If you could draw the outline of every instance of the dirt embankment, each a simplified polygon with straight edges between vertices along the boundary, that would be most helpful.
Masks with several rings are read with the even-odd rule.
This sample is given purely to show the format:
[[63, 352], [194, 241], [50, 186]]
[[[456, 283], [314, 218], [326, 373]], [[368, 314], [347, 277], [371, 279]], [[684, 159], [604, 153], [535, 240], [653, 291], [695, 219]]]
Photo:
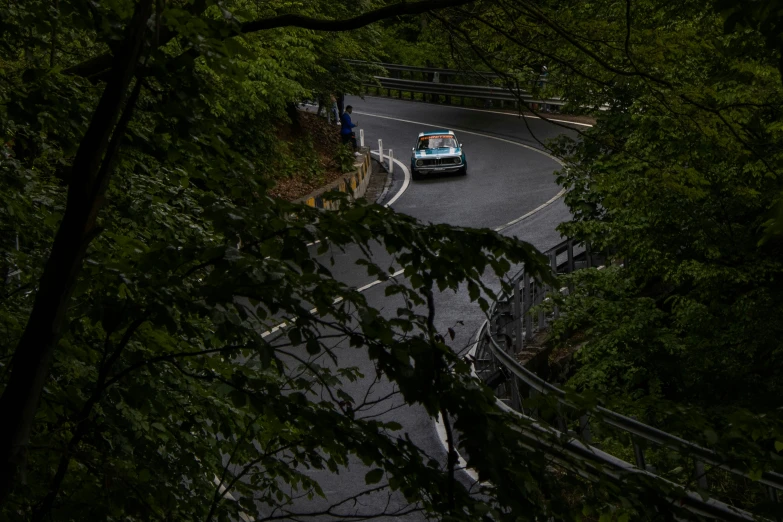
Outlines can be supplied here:
[[[286, 141], [290, 144], [290, 153], [295, 154], [304, 147], [312, 147], [315, 153], [315, 157], [318, 163], [315, 176], [312, 172], [299, 172], [292, 175], [278, 179], [276, 185], [269, 191], [270, 195], [291, 201], [306, 195], [321, 187], [330, 183], [344, 176], [336, 159], [338, 149], [340, 145], [339, 126], [334, 123], [329, 124], [326, 119], [311, 113], [297, 111], [298, 122], [285, 124], [278, 132], [280, 139]], [[308, 150], [307, 154], [312, 154], [312, 150]]]

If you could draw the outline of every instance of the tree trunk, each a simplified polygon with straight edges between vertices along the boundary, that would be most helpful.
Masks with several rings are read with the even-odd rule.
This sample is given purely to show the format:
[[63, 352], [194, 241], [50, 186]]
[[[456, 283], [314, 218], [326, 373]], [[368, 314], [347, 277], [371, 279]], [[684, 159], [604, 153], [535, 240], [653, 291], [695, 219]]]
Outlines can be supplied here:
[[338, 94], [337, 98], [338, 112], [341, 117], [344, 111], [345, 101], [345, 96], [342, 92]]
[[0, 400], [0, 414], [4, 427], [0, 432], [0, 504], [7, 499], [14, 484], [20, 467], [24, 464], [31, 431], [42, 390], [48, 378], [52, 358], [62, 333], [71, 296], [81, 269], [85, 253], [90, 243], [98, 233], [96, 219], [103, 202], [123, 130], [116, 125], [127, 96], [127, 92], [144, 46], [146, 25], [152, 11], [152, 0], [140, 0], [126, 31], [126, 39], [114, 58], [110, 77], [86, 133], [81, 142], [73, 164], [73, 178], [69, 187], [66, 209], [41, 278], [30, 317], [12, 358], [9, 381]]

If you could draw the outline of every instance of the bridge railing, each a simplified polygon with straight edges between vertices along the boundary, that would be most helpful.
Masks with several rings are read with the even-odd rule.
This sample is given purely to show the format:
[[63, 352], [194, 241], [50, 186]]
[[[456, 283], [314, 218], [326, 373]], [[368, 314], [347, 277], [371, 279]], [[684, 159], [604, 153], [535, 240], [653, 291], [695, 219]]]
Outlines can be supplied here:
[[[568, 293], [568, 288], [553, 288], [542, 284], [523, 270], [512, 282], [512, 292], [504, 295], [491, 307], [489, 319], [479, 333], [473, 365], [477, 376], [494, 389], [501, 407], [535, 419], [539, 412], [523, 405], [525, 397], [533, 398], [541, 394], [550, 396], [557, 403], [557, 413], [550, 420], [555, 426], [547, 429], [569, 434], [573, 437], [567, 445], [577, 459], [588, 462], [598, 459], [613, 468], [625, 466], [667, 482], [671, 481], [656, 474], [654, 469], [646, 463], [644, 448], [651, 445], [669, 450], [692, 462], [693, 468], [690, 483], [683, 485], [684, 505], [690, 511], [722, 520], [754, 520], [754, 514], [710, 498], [705, 464], [745, 480], [758, 482], [766, 488], [766, 502], [778, 502], [783, 488], [783, 475], [768, 470], [754, 476], [739, 463], [733, 462], [714, 451], [619, 413], [600, 406], [585, 408], [570, 402], [565, 391], [543, 379], [520, 362], [518, 356], [526, 350], [535, 333], [546, 329], [548, 322], [560, 315], [556, 306], [548, 313], [540, 306], [553, 291]], [[560, 274], [601, 264], [604, 260], [587, 248], [565, 241], [546, 252], [553, 271]], [[605, 428], [617, 430], [631, 438], [635, 464], [631, 464], [610, 455], [593, 445], [593, 432]], [[563, 452], [563, 448], [550, 444], [541, 451]], [[535, 436], [542, 427], [529, 428], [526, 436]], [[529, 313], [537, 305], [539, 312]], [[698, 493], [689, 490], [695, 485]]]

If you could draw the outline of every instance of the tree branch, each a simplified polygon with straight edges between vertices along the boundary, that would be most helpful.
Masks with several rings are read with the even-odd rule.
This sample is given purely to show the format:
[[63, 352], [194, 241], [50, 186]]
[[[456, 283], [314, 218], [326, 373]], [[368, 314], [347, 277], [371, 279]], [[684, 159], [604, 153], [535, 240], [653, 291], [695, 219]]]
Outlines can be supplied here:
[[[228, 37], [285, 27], [292, 27], [317, 31], [342, 32], [354, 30], [388, 18], [399, 16], [420, 14], [434, 10], [465, 5], [476, 0], [440, 0], [409, 2], [403, 1], [350, 18], [334, 20], [308, 17], [294, 14], [289, 14], [258, 20], [243, 23], [238, 27], [238, 31]], [[106, 53], [76, 65], [63, 72], [84, 77], [94, 77], [103, 73], [111, 67], [112, 57], [110, 53]], [[176, 36], [176, 32], [170, 31], [161, 32], [157, 45], [152, 46], [153, 49], [166, 44]], [[203, 9], [192, 9], [196, 15], [201, 14]]]
[[48, 493], [36, 507], [31, 518], [32, 522], [37, 522], [45, 520], [52, 508], [68, 469], [71, 458], [76, 448], [88, 431], [91, 424], [89, 417], [93, 409], [100, 399], [105, 388], [104, 383], [112, 366], [116, 363], [124, 349], [140, 326], [146, 321], [146, 317], [141, 317], [132, 322], [127, 328], [114, 352], [107, 362], [101, 366], [94, 392], [86, 402], [74, 419], [75, 431], [60, 459], [57, 471], [50, 484]]
[[249, 33], [283, 27], [293, 27], [318, 31], [344, 32], [357, 29], [381, 20], [397, 16], [420, 14], [439, 9], [464, 5], [474, 2], [476, 0], [434, 0], [430, 1], [420, 1], [411, 3], [404, 1], [394, 4], [347, 19], [339, 20], [333, 20], [313, 18], [290, 14], [245, 23], [241, 24], [241, 33]]

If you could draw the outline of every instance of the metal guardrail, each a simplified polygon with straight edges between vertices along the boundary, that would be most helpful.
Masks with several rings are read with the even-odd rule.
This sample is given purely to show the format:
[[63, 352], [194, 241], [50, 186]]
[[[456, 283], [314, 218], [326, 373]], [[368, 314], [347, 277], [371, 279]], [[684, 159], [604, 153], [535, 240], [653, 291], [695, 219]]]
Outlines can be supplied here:
[[[766, 486], [769, 500], [777, 503], [783, 487], [783, 475], [767, 471], [752, 479], [749, 473], [732, 464], [716, 452], [598, 405], [584, 413], [578, 420], [578, 433], [568, 432], [581, 440], [574, 439], [566, 444], [565, 450], [575, 454], [579, 460], [590, 462], [598, 459], [606, 464], [628, 466], [671, 484], [669, 480], [654, 474], [647, 467], [641, 441], [645, 441], [677, 452], [694, 460], [693, 479], [699, 489], [699, 494], [685, 490], [687, 501], [682, 504], [690, 511], [722, 520], [755, 520], [752, 514], [705, 496], [707, 488], [706, 464]], [[527, 388], [530, 397], [540, 394], [553, 395], [560, 406], [579, 412], [579, 407], [567, 400], [565, 392], [540, 377], [520, 363], [515, 355], [523, 351], [535, 332], [544, 330], [550, 318], [542, 310], [535, 316], [529, 313], [531, 308], [544, 302], [548, 293], [555, 290], [534, 280], [524, 271], [512, 281], [512, 295], [505, 294], [491, 308], [490, 321], [483, 326], [478, 339], [474, 365], [477, 376], [497, 391], [510, 395], [511, 406], [504, 407], [525, 416], [520, 389]], [[591, 444], [591, 420], [601, 422], [630, 435], [634, 449], [635, 466], [610, 456]], [[593, 266], [601, 261], [587, 248], [575, 254], [575, 244], [569, 240], [546, 252], [554, 273], [569, 273], [580, 268]], [[567, 432], [565, 417], [558, 416], [556, 423], [561, 431]], [[541, 451], [564, 451], [562, 447], [556, 448], [548, 447]], [[551, 317], [558, 317], [559, 311], [555, 308]], [[577, 449], [569, 448], [572, 443], [577, 445]], [[557, 291], [568, 292], [568, 288]]]
[[[470, 85], [462, 83], [449, 83], [439, 81], [450, 77], [476, 77], [488, 80], [502, 78], [501, 74], [490, 72], [474, 71], [408, 66], [396, 64], [365, 62], [354, 60], [346, 61], [353, 65], [381, 68], [387, 72], [394, 71], [425, 75], [438, 75], [438, 81], [423, 81], [385, 76], [374, 76], [375, 83], [368, 82], [363, 84], [365, 88], [374, 88], [398, 91], [400, 95], [404, 92], [423, 94], [439, 95], [449, 97], [470, 98], [485, 100], [546, 104], [556, 106], [564, 105], [565, 101], [558, 97], [535, 99], [527, 90], [506, 87], [485, 85]], [[546, 78], [542, 76], [534, 81], [546, 83]]]
[[527, 103], [538, 103], [552, 105], [562, 105], [566, 103], [560, 98], [536, 99], [528, 92], [524, 90], [490, 86], [480, 86], [409, 80], [375, 76], [377, 84], [365, 83], [364, 87], [379, 87], [383, 89], [414, 93], [422, 93], [465, 98], [472, 98], [514, 102], [523, 101]]
[[485, 78], [497, 78], [502, 76], [494, 72], [474, 71], [469, 71], [453, 69], [426, 67], [408, 66], [404, 65], [379, 62], [367, 62], [356, 60], [346, 60], [347, 63], [360, 66], [372, 66], [384, 68], [388, 71], [397, 71], [432, 74], [438, 74], [441, 76], [473, 76]]
[[[702, 517], [735, 522], [757, 520], [752, 514], [728, 505], [715, 499], [705, 498], [699, 493], [691, 491], [666, 479], [662, 478], [647, 470], [639, 468], [574, 437], [567, 437], [561, 432], [513, 409], [498, 399], [497, 404], [503, 410], [526, 420], [528, 424], [520, 430], [520, 438], [523, 446], [531, 450], [545, 453], [550, 460], [588, 480], [608, 479], [618, 485], [628, 481], [631, 476], [655, 480], [670, 492], [663, 497], [669, 502]], [[579, 461], [581, 465], [575, 466], [573, 461]], [[486, 321], [481, 331], [486, 330]]]

